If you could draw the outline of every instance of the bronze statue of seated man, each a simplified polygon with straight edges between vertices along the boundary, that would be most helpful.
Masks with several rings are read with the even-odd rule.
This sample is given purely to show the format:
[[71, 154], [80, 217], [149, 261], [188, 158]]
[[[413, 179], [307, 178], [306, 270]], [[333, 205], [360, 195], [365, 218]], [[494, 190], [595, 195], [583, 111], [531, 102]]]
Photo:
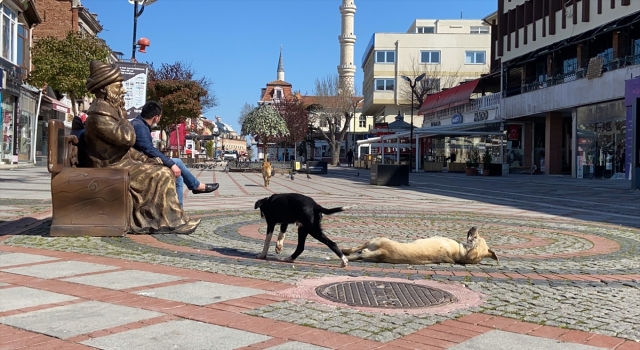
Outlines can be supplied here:
[[200, 219], [190, 219], [180, 206], [176, 192], [176, 183], [174, 174], [157, 159], [149, 158], [133, 148], [135, 141], [135, 130], [128, 120], [124, 105], [125, 91], [123, 87], [120, 69], [116, 66], [93, 60], [90, 65], [90, 75], [86, 83], [87, 90], [96, 96], [87, 112], [88, 116], [85, 123], [84, 138], [88, 167], [128, 169], [130, 181], [129, 198], [132, 210], [130, 221], [130, 232], [138, 234], [153, 233], [167, 233], [188, 234], [193, 232], [200, 223]]

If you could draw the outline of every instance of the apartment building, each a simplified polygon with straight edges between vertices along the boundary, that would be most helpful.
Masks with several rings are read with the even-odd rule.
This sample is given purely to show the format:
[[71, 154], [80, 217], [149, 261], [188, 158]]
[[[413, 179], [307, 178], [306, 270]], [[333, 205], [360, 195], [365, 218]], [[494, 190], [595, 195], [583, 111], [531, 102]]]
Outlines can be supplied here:
[[1, 55], [0, 59], [1, 101], [1, 111], [2, 139], [0, 143], [0, 162], [7, 163], [16, 163], [30, 160], [33, 152], [31, 150], [33, 124], [35, 119], [38, 90], [23, 83], [31, 69], [30, 49], [31, 45], [33, 28], [41, 22], [41, 18], [32, 0], [0, 0], [0, 28], [4, 29], [0, 31]]
[[[504, 120], [520, 137], [517, 147], [511, 148], [522, 155], [524, 165], [543, 166], [545, 174], [569, 174], [578, 178], [629, 178], [631, 158], [631, 140], [626, 133], [631, 131], [629, 102], [625, 103], [625, 82], [640, 76], [640, 1], [620, 0], [498, 0], [498, 12], [490, 20], [498, 34], [495, 43], [495, 67], [502, 77], [502, 90], [501, 113]], [[629, 89], [627, 94], [640, 93], [639, 89]]]
[[[456, 86], [462, 82], [476, 79], [488, 72], [490, 67], [489, 56], [491, 44], [491, 27], [481, 20], [440, 20], [416, 19], [405, 33], [373, 33], [362, 60], [363, 78], [363, 115], [374, 116], [377, 122], [393, 122], [399, 114], [406, 114], [405, 122], [411, 112], [411, 89], [402, 76], [406, 76], [412, 79], [424, 73], [425, 77], [421, 83], [428, 87], [428, 93], [432, 94], [442, 90]], [[415, 115], [414, 125], [422, 125], [422, 117]], [[416, 108], [423, 101], [415, 101]]]

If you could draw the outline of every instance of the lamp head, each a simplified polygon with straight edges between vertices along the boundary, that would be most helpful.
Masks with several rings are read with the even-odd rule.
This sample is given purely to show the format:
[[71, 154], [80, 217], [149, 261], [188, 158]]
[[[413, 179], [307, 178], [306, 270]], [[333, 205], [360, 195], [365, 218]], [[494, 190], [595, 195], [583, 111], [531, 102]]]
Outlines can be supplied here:
[[426, 75], [426, 73], [424, 73], [422, 74], [417, 77], [416, 77], [415, 81], [417, 82], [422, 80]]
[[410, 83], [411, 83], [411, 79], [409, 77], [402, 75], [404, 76], [401, 76], [403, 79]]

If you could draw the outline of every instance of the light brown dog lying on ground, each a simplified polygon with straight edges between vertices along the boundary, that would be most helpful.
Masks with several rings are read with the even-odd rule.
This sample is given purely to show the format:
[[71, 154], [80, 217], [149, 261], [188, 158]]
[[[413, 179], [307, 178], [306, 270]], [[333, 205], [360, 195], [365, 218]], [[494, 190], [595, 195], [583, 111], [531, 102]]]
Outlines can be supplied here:
[[341, 250], [349, 261], [362, 260], [372, 262], [399, 264], [410, 264], [414, 265], [439, 263], [478, 264], [484, 258], [490, 258], [498, 261], [497, 255], [487, 246], [486, 242], [478, 233], [477, 227], [472, 227], [467, 233], [467, 242], [463, 243], [444, 237], [433, 237], [425, 239], [419, 239], [410, 243], [400, 243], [384, 237], [377, 237], [360, 246]]
[[264, 186], [267, 187], [269, 185], [273, 170], [270, 162], [266, 160], [263, 163], [262, 170], [262, 174], [264, 182]]

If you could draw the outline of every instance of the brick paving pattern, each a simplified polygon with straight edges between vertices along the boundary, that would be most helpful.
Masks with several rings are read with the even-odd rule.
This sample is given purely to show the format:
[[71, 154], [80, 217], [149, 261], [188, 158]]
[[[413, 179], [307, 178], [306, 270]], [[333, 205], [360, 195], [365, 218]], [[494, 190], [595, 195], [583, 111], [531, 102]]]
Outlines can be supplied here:
[[[203, 181], [215, 180], [222, 185], [215, 195], [186, 195], [185, 205], [190, 215], [204, 218], [198, 230], [189, 236], [146, 235], [111, 238], [69, 238], [48, 236], [50, 204], [46, 169], [34, 168], [1, 171], [0, 226], [0, 343], [2, 349], [27, 348], [112, 349], [116, 345], [140, 348], [161, 348], [174, 340], [151, 336], [172, 330], [184, 336], [183, 345], [191, 349], [211, 341], [201, 334], [219, 334], [215, 349], [338, 349], [342, 348], [393, 349], [446, 349], [482, 336], [496, 337], [505, 332], [575, 344], [612, 349], [640, 349], [640, 236], [640, 193], [627, 190], [625, 181], [577, 180], [553, 177], [507, 176], [500, 178], [467, 177], [454, 174], [411, 174], [411, 187], [392, 188], [368, 186], [368, 171], [330, 168], [330, 175], [294, 178], [274, 177], [269, 188], [262, 187], [260, 174], [201, 171], [194, 173]], [[325, 206], [351, 205], [351, 210], [323, 218], [324, 231], [341, 246], [356, 245], [378, 235], [405, 242], [436, 235], [462, 240], [471, 226], [476, 226], [500, 259], [499, 263], [488, 259], [477, 265], [400, 265], [351, 262], [347, 269], [340, 269], [338, 259], [327, 247], [309, 238], [304, 252], [293, 265], [280, 261], [295, 249], [296, 233], [290, 229], [282, 255], [278, 256], [271, 247], [267, 261], [254, 259], [262, 246], [266, 226], [252, 206], [255, 200], [278, 192], [306, 193]], [[375, 278], [442, 284], [480, 295], [479, 302], [440, 312], [389, 313], [358, 309], [286, 293], [304, 282], [310, 285], [331, 279]], [[24, 191], [4, 180], [18, 178]], [[123, 315], [119, 318], [90, 317], [97, 312], [101, 315]], [[90, 327], [74, 326], [74, 322], [94, 325]]]

